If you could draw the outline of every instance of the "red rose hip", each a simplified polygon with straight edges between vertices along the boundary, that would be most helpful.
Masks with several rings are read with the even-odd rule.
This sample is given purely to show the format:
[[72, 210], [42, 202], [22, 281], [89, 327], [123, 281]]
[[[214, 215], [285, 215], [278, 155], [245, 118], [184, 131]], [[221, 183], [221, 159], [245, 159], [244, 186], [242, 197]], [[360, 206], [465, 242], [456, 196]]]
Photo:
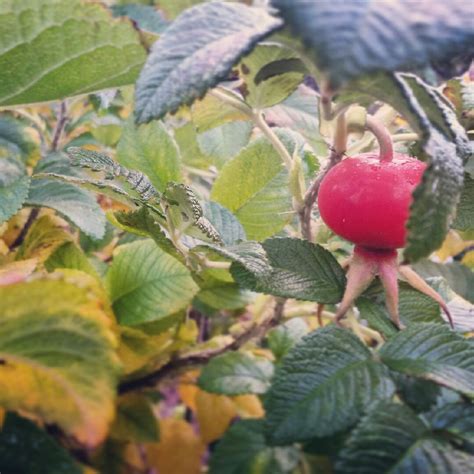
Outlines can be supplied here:
[[412, 193], [421, 180], [426, 165], [417, 159], [401, 153], [394, 153], [391, 160], [381, 161], [378, 154], [367, 153], [345, 159], [332, 168], [322, 181], [318, 196], [318, 205], [322, 219], [336, 234], [360, 246], [370, 249], [394, 249], [404, 247], [406, 242], [406, 224], [412, 199]]

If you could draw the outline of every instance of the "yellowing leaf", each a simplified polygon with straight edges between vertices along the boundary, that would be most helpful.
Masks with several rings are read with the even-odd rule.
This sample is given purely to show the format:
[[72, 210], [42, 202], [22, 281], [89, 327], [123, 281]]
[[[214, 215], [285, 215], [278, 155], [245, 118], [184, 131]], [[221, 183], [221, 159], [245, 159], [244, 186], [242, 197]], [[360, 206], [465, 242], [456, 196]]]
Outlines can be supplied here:
[[474, 241], [467, 241], [463, 240], [459, 234], [455, 231], [451, 230], [447, 235], [442, 245], [436, 253], [437, 256], [440, 260], [442, 262], [446, 261], [448, 258], [456, 255], [463, 251], [466, 248], [474, 244]]
[[160, 474], [201, 474], [201, 459], [204, 453], [205, 446], [201, 439], [195, 433], [191, 425], [182, 420], [170, 418], [160, 420], [160, 442], [155, 444], [149, 445], [146, 448], [149, 465], [157, 469]]
[[195, 320], [191, 319], [188, 319], [180, 325], [178, 331], [178, 337], [181, 341], [189, 343], [194, 343], [197, 338], [199, 333], [199, 329]]
[[246, 394], [233, 397], [232, 398], [237, 409], [239, 416], [243, 418], [262, 418], [265, 414], [262, 404], [258, 396], [250, 394]]
[[231, 398], [222, 395], [218, 395], [198, 390], [195, 397], [196, 409], [196, 415], [200, 428], [201, 436], [207, 444], [218, 439], [224, 434], [233, 418], [237, 416], [237, 409]]
[[55, 216], [45, 215], [33, 223], [27, 234], [25, 239], [19, 248], [16, 256], [16, 260], [22, 260], [30, 258], [35, 258], [41, 262], [45, 261], [56, 249], [70, 238], [69, 234], [64, 229], [64, 222]]
[[[8, 410], [21, 411], [38, 417], [48, 423], [53, 423], [85, 445], [92, 447], [104, 441], [114, 414], [115, 389], [119, 370], [118, 358], [115, 353], [115, 338], [110, 328], [112, 322], [100, 308], [94, 294], [87, 285], [78, 286], [79, 272], [68, 274], [53, 274], [49, 280], [40, 280], [0, 287], [0, 300], [2, 304], [0, 310], [0, 385], [0, 405]], [[66, 278], [73, 280], [76, 284], [66, 282]]]

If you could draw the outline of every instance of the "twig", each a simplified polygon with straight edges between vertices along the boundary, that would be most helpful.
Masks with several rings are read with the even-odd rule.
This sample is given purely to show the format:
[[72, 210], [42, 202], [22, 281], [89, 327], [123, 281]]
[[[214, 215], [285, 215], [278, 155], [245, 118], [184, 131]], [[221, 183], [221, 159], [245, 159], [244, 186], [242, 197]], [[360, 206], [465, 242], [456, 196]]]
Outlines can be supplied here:
[[62, 101], [60, 104], [58, 118], [51, 143], [50, 151], [52, 152], [57, 151], [58, 147], [64, 128], [67, 123], [69, 119], [67, 115], [67, 109], [66, 102]]
[[38, 208], [33, 208], [30, 213], [25, 224], [17, 237], [10, 247], [10, 251], [14, 250], [22, 244], [31, 226], [37, 217], [38, 217], [40, 209]]
[[229, 351], [236, 351], [252, 339], [262, 339], [268, 330], [275, 326], [281, 321], [286, 300], [277, 297], [274, 309], [270, 317], [269, 317], [260, 324], [255, 324], [251, 326], [231, 342], [225, 346], [220, 348], [199, 353], [186, 355], [172, 359], [154, 372], [133, 380], [125, 381], [119, 385], [118, 392], [122, 394], [156, 385], [160, 381], [174, 373], [193, 366], [203, 365], [213, 358]]
[[347, 138], [347, 131], [344, 112], [338, 115], [336, 125], [336, 131], [331, 152], [326, 165], [308, 189], [305, 195], [304, 206], [300, 213], [300, 219], [302, 227], [302, 234], [305, 239], [312, 241], [311, 217], [312, 209], [317, 199], [321, 182], [330, 170], [341, 160], [345, 153]]

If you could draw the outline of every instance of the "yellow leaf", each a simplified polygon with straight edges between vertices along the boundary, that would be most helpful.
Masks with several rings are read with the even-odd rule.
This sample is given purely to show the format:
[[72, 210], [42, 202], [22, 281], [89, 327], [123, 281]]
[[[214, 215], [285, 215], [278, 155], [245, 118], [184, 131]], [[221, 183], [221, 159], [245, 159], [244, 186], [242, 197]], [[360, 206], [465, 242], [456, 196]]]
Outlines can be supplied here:
[[205, 445], [190, 425], [183, 420], [168, 418], [160, 421], [160, 443], [146, 445], [148, 464], [152, 467], [157, 469], [160, 474], [199, 474], [202, 472], [201, 467], [201, 460], [205, 450]]
[[181, 341], [189, 343], [194, 343], [197, 339], [199, 333], [199, 329], [195, 320], [189, 318], [179, 326], [178, 333], [178, 337]]
[[65, 230], [63, 221], [55, 216], [45, 215], [34, 222], [27, 234], [24, 240], [17, 251], [16, 260], [22, 260], [31, 258], [35, 258], [41, 262], [45, 261], [57, 248], [65, 242], [72, 238]]
[[195, 413], [197, 409], [196, 402], [196, 395], [199, 389], [196, 384], [197, 378], [200, 372], [199, 370], [193, 370], [187, 372], [181, 376], [180, 382], [178, 386], [178, 391], [181, 401], [190, 409]]
[[200, 428], [201, 436], [207, 444], [218, 439], [224, 434], [233, 418], [237, 416], [237, 409], [231, 398], [221, 395], [212, 394], [198, 389], [195, 397], [196, 409], [196, 415]]
[[2, 286], [20, 282], [25, 280], [35, 270], [37, 263], [36, 259], [22, 260], [24, 261], [11, 262], [5, 265], [0, 268], [0, 286]]
[[437, 250], [436, 254], [442, 263], [449, 258], [455, 256], [474, 243], [474, 241], [467, 241], [463, 240], [461, 236], [455, 231], [451, 230], [447, 235], [441, 247]]
[[[111, 321], [99, 306], [95, 294], [91, 292], [85, 273], [84, 284], [80, 286], [79, 271], [63, 274], [53, 274], [46, 279], [0, 287], [0, 320], [0, 358], [3, 362], [0, 366], [0, 406], [8, 410], [19, 411], [39, 418], [48, 423], [54, 423], [82, 444], [92, 447], [102, 442], [105, 438], [114, 415], [116, 387], [119, 369], [118, 359], [115, 353], [116, 341], [111, 329]], [[66, 282], [67, 278], [72, 279], [75, 283]]]
[[232, 398], [237, 409], [239, 416], [243, 418], [262, 418], [265, 413], [261, 402], [259, 398], [255, 395], [250, 394], [246, 394], [233, 397]]

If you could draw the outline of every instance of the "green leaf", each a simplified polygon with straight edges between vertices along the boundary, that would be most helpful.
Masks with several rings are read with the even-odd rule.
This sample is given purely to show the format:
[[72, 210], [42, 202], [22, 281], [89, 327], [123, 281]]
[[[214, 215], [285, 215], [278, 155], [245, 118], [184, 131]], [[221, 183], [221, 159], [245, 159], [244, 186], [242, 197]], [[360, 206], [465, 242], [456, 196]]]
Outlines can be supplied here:
[[465, 172], [464, 179], [464, 185], [457, 208], [456, 217], [452, 225], [453, 228], [463, 231], [471, 230], [474, 229], [474, 178], [469, 174]]
[[64, 448], [31, 421], [12, 413], [8, 413], [0, 433], [0, 472], [15, 474], [25, 473], [38, 474], [81, 474], [83, 471], [70, 456]]
[[120, 140], [117, 147], [117, 161], [124, 166], [130, 169], [140, 171], [146, 175], [156, 189], [162, 192], [169, 181], [181, 181], [180, 168], [180, 160], [179, 151], [176, 143], [162, 122], [153, 122], [149, 124], [139, 126], [135, 126], [133, 122], [129, 120], [125, 126]]
[[26, 131], [26, 127], [22, 122], [13, 119], [7, 116], [0, 117], [0, 157], [13, 157], [20, 158], [25, 162], [37, 148], [37, 146]]
[[[26, 204], [33, 206], [49, 207], [57, 211], [88, 235], [94, 238], [98, 239], [102, 238], [105, 232], [106, 219], [103, 212], [93, 196], [89, 193], [71, 184], [65, 183], [61, 183], [51, 179], [34, 179], [31, 184]], [[35, 173], [49, 173], [72, 174], [67, 158], [61, 154], [53, 154], [47, 156], [40, 161], [35, 169]]]
[[145, 59], [145, 50], [141, 45], [137, 34], [128, 22], [114, 21], [102, 6], [77, 0], [56, 0], [53, 5], [50, 0], [21, 0], [21, 2], [3, 2], [0, 9], [0, 105], [11, 105], [54, 100], [69, 96], [133, 83]]
[[[174, 130], [174, 137], [179, 147], [183, 164], [190, 167], [207, 170], [213, 163], [213, 158], [207, 155], [203, 152], [201, 150], [198, 143], [196, 130], [192, 122], [187, 122], [186, 124]], [[245, 143], [248, 143], [248, 138]]]
[[433, 262], [429, 260], [422, 260], [415, 265], [414, 269], [425, 279], [432, 277], [441, 277], [445, 278], [448, 284], [453, 290], [464, 298], [474, 304], [474, 276], [473, 272], [463, 265], [456, 262], [441, 264]]
[[253, 129], [253, 122], [239, 120], [226, 123], [220, 126], [207, 130], [197, 135], [197, 141], [201, 153], [213, 158], [214, 165], [219, 169], [223, 167], [228, 160], [236, 156], [242, 149], [248, 145]]
[[263, 424], [262, 420], [240, 420], [231, 426], [217, 446], [211, 456], [209, 470], [209, 474], [234, 474], [249, 473], [270, 474], [287, 474], [295, 468], [299, 459], [299, 454], [297, 449], [293, 447], [272, 447], [267, 445], [264, 434]]
[[235, 310], [243, 308], [252, 302], [255, 298], [255, 294], [247, 290], [242, 289], [234, 283], [219, 282], [207, 288], [205, 288], [200, 291], [196, 297], [198, 301], [213, 309], [220, 310], [224, 309], [229, 310]]
[[456, 390], [470, 397], [474, 397], [474, 347], [465, 339], [461, 336], [452, 332], [449, 328], [443, 325], [426, 323], [412, 325], [389, 340], [380, 351], [380, 355], [384, 363], [393, 370], [427, 380], [433, 381], [440, 385]]
[[173, 20], [181, 13], [186, 9], [198, 4], [205, 2], [207, 0], [160, 0], [159, 9], [164, 12], [167, 19]]
[[255, 44], [281, 26], [281, 20], [270, 16], [264, 9], [248, 7], [242, 4], [219, 2], [210, 2], [191, 8], [180, 15], [154, 45], [136, 85], [136, 118], [139, 123], [162, 117], [168, 112], [174, 112], [183, 104], [190, 104], [196, 99], [203, 96], [206, 91], [227, 77], [232, 67], [239, 59], [253, 48]]
[[279, 104], [270, 108], [265, 111], [265, 117], [267, 121], [274, 124], [279, 127], [288, 128], [296, 131], [300, 133], [318, 156], [325, 156], [328, 151], [328, 147], [319, 130], [319, 121], [318, 96], [315, 91], [304, 85], [300, 85], [288, 98]]
[[398, 396], [408, 405], [417, 412], [424, 412], [429, 410], [439, 399], [441, 392], [441, 387], [433, 382], [408, 376], [397, 372], [392, 372], [392, 377], [396, 383]]
[[78, 270], [88, 274], [96, 278], [99, 278], [97, 271], [80, 248], [74, 242], [67, 242], [56, 249], [44, 263], [47, 271], [51, 272], [57, 269], [66, 268]]
[[169, 23], [166, 21], [157, 9], [149, 5], [124, 4], [126, 5], [113, 5], [110, 7], [115, 17], [120, 16], [126, 16], [135, 22], [139, 29], [158, 34], [161, 34], [167, 27]]
[[283, 444], [306, 440], [316, 436], [322, 437], [333, 434], [353, 425], [369, 406], [379, 400], [390, 398], [394, 391], [394, 386], [385, 367], [375, 360], [369, 350], [351, 332], [332, 326], [306, 335], [289, 353], [278, 367], [266, 400], [265, 407], [267, 415], [266, 432], [268, 439], [274, 444]]
[[365, 2], [336, 2], [329, 0], [321, 0], [317, 2], [285, 0], [274, 0], [273, 4], [296, 35], [300, 36], [307, 47], [312, 51], [315, 62], [328, 77], [333, 89], [362, 74], [381, 70], [392, 71], [423, 66], [432, 62], [450, 59], [453, 54], [465, 52], [474, 39], [470, 19], [470, 5], [462, 0], [455, 0], [449, 4], [417, 2], [410, 4], [409, 15], [404, 2], [378, 2], [374, 4]]
[[303, 318], [293, 318], [271, 330], [267, 334], [267, 339], [269, 348], [278, 360], [285, 356], [292, 348], [297, 343], [301, 340], [301, 338], [309, 332], [309, 327]]
[[467, 472], [474, 459], [466, 454], [451, 448], [449, 444], [433, 439], [430, 435], [429, 428], [410, 408], [394, 403], [386, 402], [378, 405], [366, 416], [352, 433], [336, 462], [336, 473], [344, 473], [377, 474], [384, 472], [403, 474], [422, 472], [444, 473], [451, 472]]
[[303, 80], [306, 69], [303, 63], [297, 54], [289, 48], [270, 43], [261, 43], [247, 56], [242, 61], [239, 66], [240, 73], [244, 80], [246, 87], [244, 96], [247, 103], [253, 107], [259, 109], [270, 107], [281, 102], [291, 94]]
[[214, 184], [211, 194], [211, 198], [230, 210], [238, 219], [243, 226], [249, 239], [262, 240], [275, 234], [283, 229], [291, 220], [293, 213], [290, 194], [288, 188], [289, 179], [287, 170], [283, 165], [280, 157], [271, 144], [263, 138], [253, 142], [224, 166]]
[[197, 197], [189, 186], [179, 183], [169, 182], [163, 195], [163, 199], [166, 204], [166, 208], [167, 220], [171, 222], [173, 229], [204, 241], [215, 243], [221, 243], [221, 239], [219, 234], [209, 221], [203, 214], [203, 210]]
[[111, 437], [114, 439], [143, 443], [159, 441], [159, 427], [158, 422], [153, 411], [153, 407], [149, 400], [142, 394], [130, 394], [120, 398], [118, 402], [116, 418], [111, 428]]
[[327, 303], [338, 303], [342, 297], [345, 284], [345, 276], [344, 272], [332, 254], [320, 246], [311, 243], [305, 240], [288, 238], [273, 238], [265, 241], [262, 245], [265, 251], [270, 267], [256, 267], [256, 271], [237, 260], [231, 267], [231, 273], [238, 284], [253, 291], [270, 294], [277, 296]]
[[[440, 305], [431, 298], [416, 290], [404, 282], [399, 282], [399, 296], [398, 307], [401, 321], [406, 326], [416, 323], [429, 322], [443, 323], [443, 319], [440, 314]], [[388, 337], [398, 333], [398, 330], [391, 320], [385, 305], [385, 293], [381, 285], [377, 284], [368, 289], [361, 298], [357, 299], [357, 306], [360, 312], [362, 318], [367, 320], [370, 326]]]
[[0, 158], [0, 224], [6, 221], [20, 210], [28, 195], [30, 183], [30, 178], [27, 176], [25, 167], [17, 159], [11, 158]]
[[90, 277], [79, 272], [65, 277], [55, 273], [50, 280], [39, 280], [11, 285], [0, 288], [1, 311], [0, 344], [0, 405], [8, 410], [19, 411], [38, 417], [46, 423], [54, 423], [82, 444], [93, 447], [105, 440], [114, 412], [114, 402], [119, 365], [115, 351], [116, 341], [110, 327], [112, 322], [100, 308], [105, 304], [95, 296]]
[[197, 132], [201, 133], [221, 126], [229, 122], [243, 121], [247, 123], [250, 119], [249, 116], [232, 105], [211, 94], [207, 94], [202, 99], [195, 102], [192, 107], [192, 122], [195, 126]]
[[208, 392], [228, 395], [255, 394], [263, 394], [268, 390], [273, 373], [273, 365], [269, 360], [262, 358], [258, 358], [242, 352], [229, 352], [220, 356], [213, 358], [203, 369], [198, 380], [198, 385], [204, 390]]
[[233, 245], [246, 240], [246, 234], [241, 224], [238, 220], [229, 210], [217, 203], [210, 201], [212, 202], [205, 202], [203, 206], [203, 212], [205, 216], [215, 228], [220, 235], [224, 245]]
[[[125, 231], [144, 237], [151, 237], [161, 249], [183, 263], [184, 263], [183, 255], [178, 251], [170, 239], [166, 235], [151, 213], [145, 206], [139, 209], [140, 210], [127, 212], [123, 211], [118, 211], [113, 214], [113, 223]], [[109, 214], [109, 217], [112, 221], [112, 217]]]
[[164, 318], [186, 307], [191, 301], [198, 289], [186, 267], [174, 258], [161, 250], [152, 240], [142, 240], [119, 247], [118, 253], [115, 257], [107, 275], [106, 283], [113, 306], [114, 311], [120, 323], [126, 325], [135, 325]]
[[454, 404], [448, 404], [440, 408], [435, 409], [426, 416], [433, 430], [438, 431], [444, 431], [449, 433], [457, 439], [460, 439], [467, 444], [467, 447], [471, 453], [474, 453], [474, 406], [471, 404], [456, 403]]
[[360, 313], [360, 318], [367, 321], [369, 327], [381, 333], [385, 338], [389, 338], [394, 335], [397, 334], [398, 330], [391, 320], [387, 311], [383, 304], [376, 303], [365, 297], [359, 297], [356, 302], [356, 306]]

